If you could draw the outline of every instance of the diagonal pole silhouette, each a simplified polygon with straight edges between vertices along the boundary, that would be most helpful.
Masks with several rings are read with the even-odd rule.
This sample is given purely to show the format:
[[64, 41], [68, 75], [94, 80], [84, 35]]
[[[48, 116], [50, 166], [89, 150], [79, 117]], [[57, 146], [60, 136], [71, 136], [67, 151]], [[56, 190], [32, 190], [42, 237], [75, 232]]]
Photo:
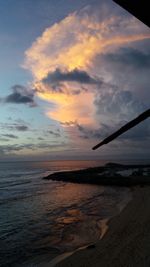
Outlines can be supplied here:
[[110, 142], [115, 139], [122, 134], [138, 124], [149, 117], [150, 117], [150, 109], [148, 109], [137, 117], [126, 124], [118, 130], [108, 137], [106, 138], [101, 142], [92, 148], [94, 150], [95, 150], [101, 146]]
[[[149, 1], [137, 0], [112, 0], [121, 6], [137, 18], [145, 24], [150, 27], [149, 5]], [[126, 124], [118, 130], [111, 135], [106, 138], [98, 144], [91, 149], [95, 150], [103, 145], [108, 143], [115, 139], [122, 134], [138, 124], [149, 117], [150, 117], [150, 109], [148, 109], [137, 117]]]
[[126, 10], [137, 18], [145, 24], [150, 27], [150, 22], [149, 1], [147, 0], [112, 0], [115, 2]]

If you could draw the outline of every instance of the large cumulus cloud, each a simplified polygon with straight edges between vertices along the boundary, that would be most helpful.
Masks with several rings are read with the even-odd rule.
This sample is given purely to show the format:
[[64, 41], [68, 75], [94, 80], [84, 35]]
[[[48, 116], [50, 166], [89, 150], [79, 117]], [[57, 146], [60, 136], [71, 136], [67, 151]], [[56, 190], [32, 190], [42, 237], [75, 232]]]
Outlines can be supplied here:
[[[24, 67], [30, 70], [33, 75], [33, 84], [39, 97], [47, 101], [55, 103], [55, 108], [45, 111], [46, 115], [55, 120], [59, 121], [68, 131], [72, 127], [77, 128], [87, 140], [88, 136], [98, 137], [103, 136], [116, 127], [133, 118], [149, 106], [149, 92], [147, 92], [149, 84], [149, 70], [150, 62], [148, 45], [144, 46], [146, 42], [150, 42], [150, 36], [149, 29], [132, 16], [119, 14], [118, 8], [114, 11], [105, 4], [104, 6], [87, 7], [78, 12], [69, 15], [61, 21], [46, 29], [43, 33], [32, 45], [26, 52]], [[134, 135], [140, 136], [140, 131]], [[148, 135], [148, 129], [144, 134]], [[76, 122], [73, 125], [69, 122]], [[100, 131], [103, 135], [98, 135]], [[135, 137], [130, 135], [131, 139]], [[71, 137], [74, 137], [74, 133]]]

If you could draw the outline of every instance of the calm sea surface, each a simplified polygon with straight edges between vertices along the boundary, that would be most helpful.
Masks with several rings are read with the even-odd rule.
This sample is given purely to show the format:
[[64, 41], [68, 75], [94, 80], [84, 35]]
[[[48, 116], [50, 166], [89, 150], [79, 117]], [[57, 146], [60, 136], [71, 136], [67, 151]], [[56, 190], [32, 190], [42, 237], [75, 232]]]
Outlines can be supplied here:
[[77, 248], [98, 240], [102, 234], [103, 220], [111, 217], [118, 213], [121, 209], [128, 201], [131, 195], [128, 189], [115, 188], [92, 185], [88, 185], [74, 184], [62, 182], [48, 181], [42, 179], [44, 176], [57, 171], [78, 169], [103, 165], [106, 162], [94, 161], [52, 161], [48, 162], [26, 162], [0, 163], [0, 267], [9, 266], [9, 267], [28, 266], [41, 266], [63, 252], [67, 251], [71, 251]]

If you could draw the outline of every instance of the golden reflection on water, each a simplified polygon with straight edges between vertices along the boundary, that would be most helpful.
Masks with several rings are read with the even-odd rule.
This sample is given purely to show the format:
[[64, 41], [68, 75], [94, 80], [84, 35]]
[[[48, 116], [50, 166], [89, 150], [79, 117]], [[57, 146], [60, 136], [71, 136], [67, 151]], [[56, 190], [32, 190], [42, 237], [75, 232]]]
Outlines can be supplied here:
[[82, 200], [84, 201], [91, 198], [94, 195], [102, 193], [104, 191], [103, 187], [99, 187], [94, 185], [93, 186], [89, 185], [86, 185], [69, 183], [67, 184], [61, 184], [63, 185], [58, 187], [60, 188], [57, 188], [55, 197], [56, 201], [60, 201], [58, 202], [63, 204], [62, 205], [66, 203], [69, 203], [67, 204], [74, 202], [79, 202]]
[[60, 223], [67, 224], [79, 222], [84, 220], [85, 218], [84, 214], [79, 210], [77, 209], [74, 209], [70, 210], [66, 210], [66, 217], [61, 217], [56, 219], [57, 222]]
[[[116, 198], [116, 193], [116, 189], [110, 188], [105, 188], [100, 186], [94, 185], [78, 184], [59, 182], [51, 182], [51, 185], [56, 184], [51, 189], [48, 194], [40, 196], [45, 199], [44, 200], [48, 214], [49, 221], [51, 224], [51, 229], [50, 234], [47, 240], [51, 246], [57, 248], [61, 251], [70, 251], [78, 248], [95, 242], [102, 238], [106, 232], [108, 228], [107, 223], [107, 219], [119, 212], [119, 206], [121, 201]], [[122, 197], [122, 190], [120, 194], [120, 200]], [[118, 189], [117, 191], [117, 195], [119, 195]]]
[[[99, 196], [104, 192], [104, 188], [99, 186], [93, 185], [78, 184], [58, 182], [57, 185], [50, 190], [49, 194], [43, 195], [42, 194], [41, 198], [46, 198], [44, 201], [47, 210], [52, 207], [56, 209], [56, 215], [49, 215], [49, 220], [53, 221], [52, 225], [52, 231], [49, 237], [49, 242], [53, 247], [58, 248], [62, 251], [69, 251], [92, 242], [99, 239], [101, 234], [99, 219], [98, 213], [101, 205], [99, 205], [98, 210], [95, 205], [99, 204], [93, 200], [95, 197]], [[57, 213], [57, 207], [60, 207], [60, 202], [62, 211]], [[95, 214], [91, 213], [95, 210]], [[100, 204], [100, 199], [98, 203]]]

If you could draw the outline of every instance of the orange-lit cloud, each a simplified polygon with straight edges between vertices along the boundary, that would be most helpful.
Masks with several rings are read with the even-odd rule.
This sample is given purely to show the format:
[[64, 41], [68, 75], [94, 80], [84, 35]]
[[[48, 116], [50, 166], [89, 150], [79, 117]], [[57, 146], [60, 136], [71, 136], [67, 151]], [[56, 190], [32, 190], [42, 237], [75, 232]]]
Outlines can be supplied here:
[[32, 71], [32, 73], [36, 80], [40, 80], [46, 76], [48, 72], [53, 71], [57, 68], [71, 70], [76, 68], [81, 69], [88, 69], [88, 66], [92, 64], [93, 57], [109, 48], [111, 45], [117, 46], [143, 39], [150, 38], [150, 34], [139, 24], [137, 20], [132, 18], [124, 20], [120, 18], [112, 16], [113, 17], [100, 22], [94, 21], [95, 17], [84, 12], [79, 15], [76, 12], [70, 15], [60, 22], [45, 30], [41, 37], [38, 38], [26, 52], [25, 66]]
[[[95, 116], [95, 107], [93, 103], [95, 96], [95, 90], [93, 90], [96, 85], [91, 84], [85, 85], [87, 90], [82, 90], [83, 84], [68, 81], [64, 81], [62, 86], [66, 89], [63, 92], [52, 90], [51, 84], [47, 85], [42, 82], [45, 77], [51, 72], [53, 72], [58, 68], [63, 71], [69, 72], [75, 69], [86, 71], [89, 75], [93, 77], [94, 71], [94, 60], [98, 54], [104, 53], [125, 45], [142, 40], [150, 38], [147, 28], [135, 19], [133, 18], [124, 18], [114, 15], [107, 17], [103, 21], [99, 19], [101, 15], [93, 12], [91, 14], [88, 8], [78, 13], [74, 13], [69, 15], [61, 21], [46, 29], [43, 33], [32, 45], [26, 52], [26, 57], [24, 66], [32, 72], [34, 80], [33, 83], [37, 90], [38, 97], [50, 102], [54, 102], [56, 105], [53, 110], [46, 110], [46, 115], [55, 120], [62, 122], [73, 121], [77, 121], [82, 124], [87, 125], [96, 125]], [[73, 88], [80, 89], [80, 94], [72, 94]], [[99, 79], [101, 75], [96, 69], [96, 73]]]
[[[79, 95], [73, 95], [75, 96], [69, 95], [61, 96], [57, 94], [56, 98], [56, 93], [54, 98], [52, 94], [49, 94], [48, 98], [52, 99], [56, 99], [54, 100], [59, 104], [56, 110], [52, 111], [48, 111], [47, 114], [50, 117], [61, 122], [63, 122], [75, 120], [83, 124], [90, 124], [95, 122], [93, 120], [94, 116], [94, 112], [93, 105], [94, 97], [93, 93], [88, 92], [90, 93], [82, 93]], [[86, 96], [86, 100], [85, 102], [85, 98]]]

